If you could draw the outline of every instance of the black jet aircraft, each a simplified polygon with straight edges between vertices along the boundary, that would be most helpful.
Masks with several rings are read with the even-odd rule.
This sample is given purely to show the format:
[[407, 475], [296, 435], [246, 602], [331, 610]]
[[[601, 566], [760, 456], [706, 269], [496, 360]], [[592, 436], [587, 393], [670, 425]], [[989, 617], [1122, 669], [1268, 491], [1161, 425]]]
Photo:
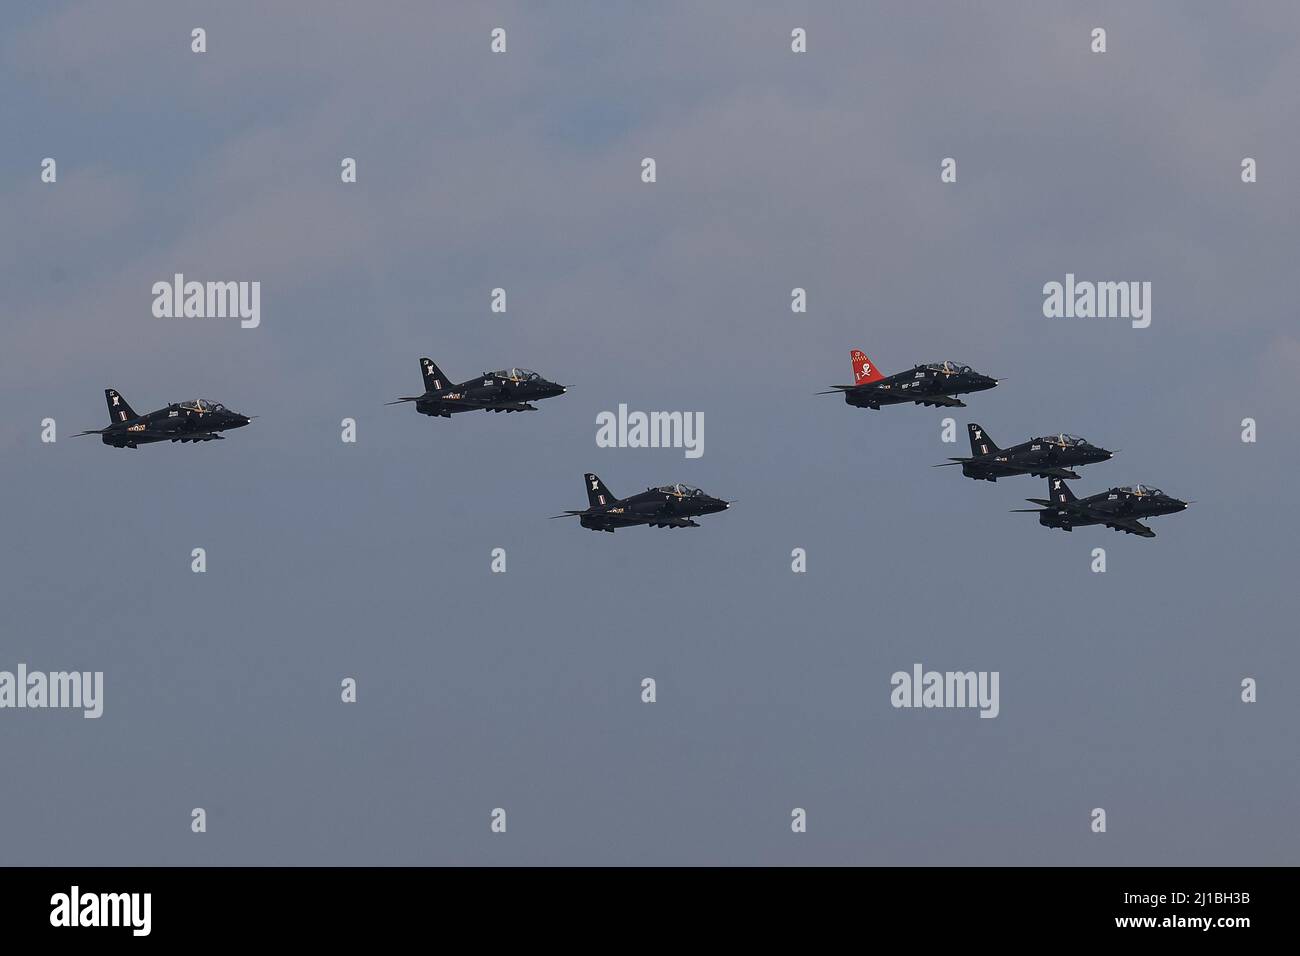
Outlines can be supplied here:
[[1131, 487], [1117, 487], [1081, 499], [1076, 497], [1062, 478], [1049, 478], [1049, 499], [1026, 499], [1032, 503], [1040, 505], [1042, 509], [1013, 509], [1021, 513], [1037, 513], [1041, 525], [1071, 531], [1075, 527], [1101, 524], [1113, 529], [1145, 537], [1155, 537], [1155, 532], [1141, 523], [1141, 518], [1178, 512], [1187, 508], [1189, 503], [1170, 497], [1159, 489], [1139, 484]]
[[161, 409], [141, 415], [136, 414], [119, 392], [109, 387], [105, 392], [111, 424], [105, 429], [81, 431], [77, 437], [85, 435], [100, 435], [104, 444], [119, 448], [136, 448], [141, 444], [165, 441], [180, 442], [197, 442], [223, 439], [220, 432], [248, 425], [252, 418], [227, 409], [224, 405], [203, 399], [171, 404]]
[[912, 403], [928, 406], [965, 407], [965, 403], [952, 396], [994, 388], [1000, 381], [974, 371], [968, 366], [948, 361], [915, 366], [909, 370], [888, 376], [883, 376], [864, 353], [855, 349], [851, 353], [855, 385], [833, 385], [831, 390], [817, 394], [843, 394], [847, 405], [876, 409], [884, 405]]
[[491, 372], [459, 384], [452, 383], [430, 358], [420, 358], [425, 391], [422, 395], [402, 398], [384, 404], [393, 405], [414, 401], [419, 414], [449, 418], [454, 413], [481, 410], [506, 413], [538, 410], [530, 402], [565, 394], [566, 388], [545, 379], [537, 373], [527, 369], [513, 368]]
[[1114, 453], [1094, 445], [1079, 437], [1067, 434], [1039, 437], [1006, 449], [999, 448], [979, 424], [969, 423], [968, 430], [972, 453], [971, 458], [952, 458], [937, 467], [960, 464], [965, 477], [994, 482], [1000, 477], [1019, 475], [1073, 479], [1080, 477], [1071, 468], [1108, 460]]
[[618, 528], [642, 525], [665, 528], [699, 527], [694, 517], [719, 512], [729, 507], [729, 502], [709, 496], [702, 491], [682, 484], [675, 484], [652, 488], [622, 500], [612, 494], [595, 474], [585, 474], [585, 479], [590, 508], [580, 511], [568, 511], [552, 518], [579, 516], [581, 526], [590, 530], [613, 532]]

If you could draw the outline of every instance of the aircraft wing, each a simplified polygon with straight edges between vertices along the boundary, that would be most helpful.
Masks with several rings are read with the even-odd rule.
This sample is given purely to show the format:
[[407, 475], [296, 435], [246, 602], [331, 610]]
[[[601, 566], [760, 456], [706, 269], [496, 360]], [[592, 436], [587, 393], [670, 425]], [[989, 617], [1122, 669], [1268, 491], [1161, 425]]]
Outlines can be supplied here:
[[888, 390], [878, 389], [867, 391], [863, 393], [867, 400], [883, 404], [900, 404], [908, 402], [929, 406], [966, 407], [965, 403], [956, 398], [945, 395], [932, 393], [922, 393], [913, 389]]
[[[1077, 501], [1061, 503], [1043, 499], [1031, 498], [1028, 502], [1042, 506], [1046, 510], [1051, 510], [1060, 514], [1071, 515], [1081, 519], [1085, 518], [1097, 521], [1112, 529], [1134, 534], [1144, 537], [1155, 537], [1155, 532], [1136, 519], [1115, 515], [1102, 515], [1083, 506]], [[1020, 509], [1026, 511], [1031, 509]]]
[[965, 403], [953, 397], [937, 394], [910, 396], [905, 393], [896, 393], [897, 398], [926, 406], [961, 407], [966, 407]]
[[1116, 517], [1109, 517], [1103, 522], [1107, 527], [1145, 537], [1154, 537], [1156, 533], [1136, 519]]
[[691, 520], [677, 516], [656, 515], [649, 518], [645, 523], [668, 527], [700, 527], [697, 523]]
[[[965, 403], [953, 397], [937, 394], [911, 394], [911, 390], [899, 390], [869, 389], [859, 393], [868, 400], [880, 404], [898, 404], [909, 402], [928, 406], [967, 407]], [[846, 392], [857, 392], [864, 386], [832, 385], [830, 391], [819, 392], [814, 394], [840, 394]]]
[[604, 512], [593, 512], [588, 509], [583, 511], [571, 510], [558, 515], [550, 516], [552, 518], [583, 517], [604, 523], [621, 527], [629, 527], [644, 523], [648, 523], [652, 520], [659, 520], [643, 514]]
[[1043, 467], [1018, 465], [1010, 462], [985, 462], [978, 458], [953, 458], [946, 462], [933, 467], [941, 467], [959, 464], [972, 466], [1000, 477], [1008, 477], [1018, 475], [1031, 475], [1037, 477], [1054, 477], [1072, 480], [1078, 479], [1078, 475], [1067, 469], [1048, 466]]
[[1029, 467], [1017, 468], [1019, 472], [1038, 477], [1052, 477], [1073, 480], [1077, 480], [1079, 476], [1074, 472], [1068, 469], [1056, 467], [1040, 467], [1033, 466]]
[[[1029, 465], [1022, 465], [1011, 462], [992, 462], [984, 463], [977, 459], [967, 459], [962, 461], [970, 462], [979, 467], [994, 471], [1002, 471], [1002, 476], [1027, 475], [1038, 477], [1058, 478], [1072, 480], [1076, 480], [1080, 477], [1070, 469], [1051, 466]], [[1055, 503], [1047, 502], [1054, 507]], [[960, 459], [953, 459], [954, 463]]]
[[605, 512], [588, 516], [599, 521], [620, 527], [629, 527], [643, 525], [678, 528], [691, 527], [699, 527], [698, 523], [690, 519], [674, 515], [635, 513], [617, 513]]
[[649, 523], [653, 518], [643, 514], [632, 514], [628, 513], [620, 514], [606, 512], [598, 516], [600, 520], [628, 527]]
[[[1082, 502], [1077, 499], [1065, 502], [1058, 502], [1045, 499], [1031, 498], [1024, 500], [1042, 506], [1046, 509], [1084, 517], [1095, 518], [1102, 520], [1101, 516], [1087, 508]], [[1116, 521], [1124, 521], [1130, 519], [1115, 518]]]
[[527, 403], [506, 401], [484, 401], [462, 400], [451, 400], [443, 398], [433, 399], [442, 404], [468, 409], [474, 409], [514, 411], [537, 410], [535, 406]]

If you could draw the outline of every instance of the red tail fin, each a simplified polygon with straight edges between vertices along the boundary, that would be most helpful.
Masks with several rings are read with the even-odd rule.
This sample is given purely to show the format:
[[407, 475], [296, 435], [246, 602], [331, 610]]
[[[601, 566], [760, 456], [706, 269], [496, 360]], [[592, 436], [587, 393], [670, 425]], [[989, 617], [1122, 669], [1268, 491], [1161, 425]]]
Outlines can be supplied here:
[[861, 350], [851, 350], [851, 356], [855, 380], [854, 384], [859, 385], [880, 380], [884, 377], [865, 354]]

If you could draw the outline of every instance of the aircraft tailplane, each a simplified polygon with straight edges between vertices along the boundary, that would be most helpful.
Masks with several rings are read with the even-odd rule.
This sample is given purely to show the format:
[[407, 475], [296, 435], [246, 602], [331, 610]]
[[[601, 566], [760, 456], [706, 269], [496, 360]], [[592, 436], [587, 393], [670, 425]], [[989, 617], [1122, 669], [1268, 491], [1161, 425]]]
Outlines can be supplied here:
[[111, 424], [137, 418], [136, 413], [121, 395], [114, 388], [105, 388], [105, 394]]
[[978, 457], [997, 452], [1001, 450], [982, 427], [975, 423], [968, 423], [968, 432], [972, 457]]
[[420, 361], [424, 385], [427, 391], [440, 391], [449, 387], [453, 384], [430, 358], [422, 357]]
[[610, 492], [597, 475], [588, 472], [585, 476], [587, 493], [590, 507], [594, 508], [607, 506], [620, 500]]
[[861, 385], [880, 380], [884, 378], [882, 374], [862, 351], [855, 349], [850, 351], [854, 375], [854, 385]]
[[1065, 505], [1078, 500], [1064, 479], [1053, 477], [1048, 479], [1049, 491], [1049, 498], [1054, 505]]

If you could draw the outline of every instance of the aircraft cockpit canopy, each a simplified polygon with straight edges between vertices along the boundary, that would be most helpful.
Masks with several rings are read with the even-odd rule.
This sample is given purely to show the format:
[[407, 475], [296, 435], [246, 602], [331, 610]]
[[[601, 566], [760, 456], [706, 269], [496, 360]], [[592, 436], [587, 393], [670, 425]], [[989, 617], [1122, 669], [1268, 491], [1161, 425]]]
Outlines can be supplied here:
[[1063, 433], [1057, 435], [1045, 436], [1034, 439], [1035, 442], [1039, 442], [1053, 444], [1062, 447], [1079, 447], [1087, 444], [1086, 440], [1078, 436]]
[[533, 381], [537, 381], [542, 377], [533, 370], [514, 367], [506, 370], [501, 370], [491, 373], [492, 376], [516, 382]]
[[1129, 494], [1140, 497], [1147, 496], [1160, 496], [1164, 494], [1163, 491], [1155, 487], [1139, 484], [1134, 486], [1125, 486], [1120, 488], [1120, 490]]
[[970, 366], [955, 362], [949, 361], [935, 363], [930, 363], [926, 367], [933, 370], [944, 372], [951, 374], [968, 373], [971, 371]]
[[696, 497], [701, 496], [705, 493], [697, 488], [693, 488], [680, 483], [676, 483], [669, 485], [661, 486], [657, 490], [663, 493], [673, 495], [679, 497]]
[[224, 410], [224, 406], [220, 403], [214, 402], [204, 399], [198, 399], [188, 402], [182, 403], [182, 407], [192, 411], [207, 412], [214, 412]]

